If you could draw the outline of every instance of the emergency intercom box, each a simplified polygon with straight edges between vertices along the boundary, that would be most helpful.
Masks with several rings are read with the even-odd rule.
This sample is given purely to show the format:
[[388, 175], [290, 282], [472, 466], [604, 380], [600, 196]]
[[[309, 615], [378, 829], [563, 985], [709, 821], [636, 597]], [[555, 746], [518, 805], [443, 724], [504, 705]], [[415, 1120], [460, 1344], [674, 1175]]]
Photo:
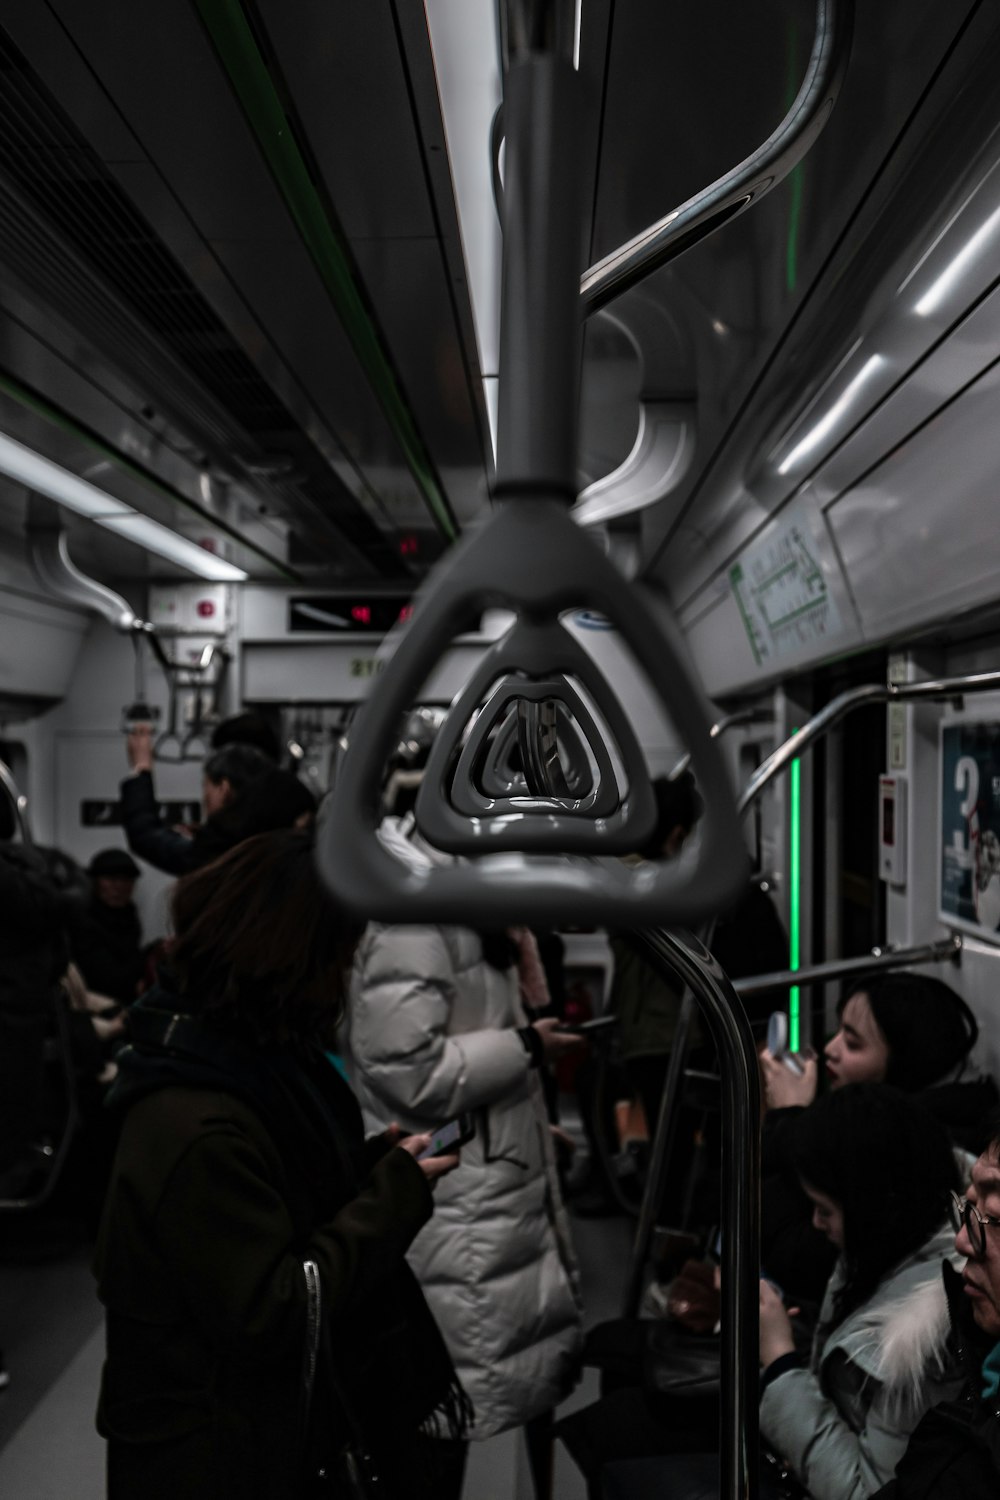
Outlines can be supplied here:
[[906, 884], [906, 777], [899, 774], [890, 775], [886, 774], [879, 777], [879, 876], [888, 884], [899, 886]]

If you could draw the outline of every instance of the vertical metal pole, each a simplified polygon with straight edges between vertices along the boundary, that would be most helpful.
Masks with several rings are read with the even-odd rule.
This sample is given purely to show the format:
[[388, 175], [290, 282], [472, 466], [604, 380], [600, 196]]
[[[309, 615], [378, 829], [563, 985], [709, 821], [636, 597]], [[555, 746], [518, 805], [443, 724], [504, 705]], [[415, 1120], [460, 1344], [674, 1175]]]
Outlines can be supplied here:
[[511, 0], [508, 11], [509, 68], [505, 80], [504, 244], [501, 316], [496, 496], [575, 500], [581, 317], [579, 283], [583, 260], [583, 216], [578, 124], [580, 80], [564, 48], [565, 18], [573, 10], [566, 0]]
[[666, 1170], [674, 1146], [684, 1068], [695, 1010], [695, 1000], [690, 988], [685, 986], [677, 1026], [672, 1044], [636, 1232], [622, 1310], [623, 1317], [630, 1318], [637, 1315], [642, 1289], [642, 1281], [655, 1222], [661, 1199]]
[[758, 1063], [752, 1031], [740, 1001], [717, 961], [697, 938], [687, 933], [645, 930], [634, 934], [635, 945], [659, 970], [680, 975], [690, 987], [710, 1027], [720, 1055], [723, 1100], [722, 1211], [722, 1298], [720, 1434], [720, 1500], [755, 1500], [758, 1483], [758, 1451], [760, 1191], [760, 1089]]

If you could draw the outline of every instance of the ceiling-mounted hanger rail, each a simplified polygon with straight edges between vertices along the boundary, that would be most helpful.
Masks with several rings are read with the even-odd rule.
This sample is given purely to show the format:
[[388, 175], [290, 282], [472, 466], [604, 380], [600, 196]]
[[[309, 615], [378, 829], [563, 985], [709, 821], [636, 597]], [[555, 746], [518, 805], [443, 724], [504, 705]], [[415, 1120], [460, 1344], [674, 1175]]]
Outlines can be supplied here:
[[818, 0], [814, 41], [806, 74], [786, 117], [761, 146], [730, 171], [589, 268], [580, 281], [580, 300], [588, 317], [760, 200], [784, 179], [804, 157], [825, 126], [837, 100], [845, 73], [853, 33], [854, 0]]

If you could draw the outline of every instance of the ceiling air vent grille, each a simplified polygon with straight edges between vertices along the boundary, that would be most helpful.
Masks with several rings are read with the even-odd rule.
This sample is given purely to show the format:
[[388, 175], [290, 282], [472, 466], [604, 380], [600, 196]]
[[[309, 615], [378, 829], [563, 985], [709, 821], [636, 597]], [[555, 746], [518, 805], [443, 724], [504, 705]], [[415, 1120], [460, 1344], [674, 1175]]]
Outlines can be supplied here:
[[[380, 572], [397, 575], [404, 571], [389, 536], [384, 534], [334, 472], [181, 267], [38, 78], [6, 34], [0, 28], [0, 174], [14, 191], [0, 194], [0, 253], [14, 271], [109, 354], [154, 382], [169, 408], [209, 439], [248, 461], [267, 461], [268, 453], [291, 460], [295, 482], [274, 481], [274, 489], [344, 535]], [[149, 331], [174, 368], [150, 353]], [[208, 410], [191, 378], [213, 398]]]

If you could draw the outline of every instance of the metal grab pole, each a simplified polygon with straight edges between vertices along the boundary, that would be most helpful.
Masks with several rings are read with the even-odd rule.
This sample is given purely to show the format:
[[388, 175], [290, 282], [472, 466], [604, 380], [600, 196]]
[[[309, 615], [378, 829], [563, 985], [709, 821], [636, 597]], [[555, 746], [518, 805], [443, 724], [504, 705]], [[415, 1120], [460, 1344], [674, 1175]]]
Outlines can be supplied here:
[[[673, 1149], [684, 1066], [695, 1009], [695, 999], [690, 987], [685, 986], [678, 1021], [670, 1051], [670, 1055], [639, 1214], [622, 1308], [622, 1317], [636, 1317], [641, 1297], [643, 1273], [661, 1196], [665, 1167]], [[641, 941], [634, 946], [642, 950]], [[633, 935], [625, 935], [627, 942]]]
[[760, 1081], [755, 1042], [742, 1004], [720, 965], [700, 940], [690, 933], [643, 930], [630, 935], [635, 946], [661, 974], [680, 975], [700, 1004], [720, 1055], [723, 1105], [722, 1196], [722, 1295], [720, 1437], [720, 1500], [757, 1500], [758, 1458], [760, 1191]]
[[854, 975], [866, 975], [876, 971], [897, 969], [919, 964], [959, 960], [964, 942], [958, 933], [945, 939], [906, 949], [876, 949], [867, 955], [830, 961], [802, 968], [750, 976], [733, 981], [733, 988], [741, 999], [795, 985], [818, 983]]

